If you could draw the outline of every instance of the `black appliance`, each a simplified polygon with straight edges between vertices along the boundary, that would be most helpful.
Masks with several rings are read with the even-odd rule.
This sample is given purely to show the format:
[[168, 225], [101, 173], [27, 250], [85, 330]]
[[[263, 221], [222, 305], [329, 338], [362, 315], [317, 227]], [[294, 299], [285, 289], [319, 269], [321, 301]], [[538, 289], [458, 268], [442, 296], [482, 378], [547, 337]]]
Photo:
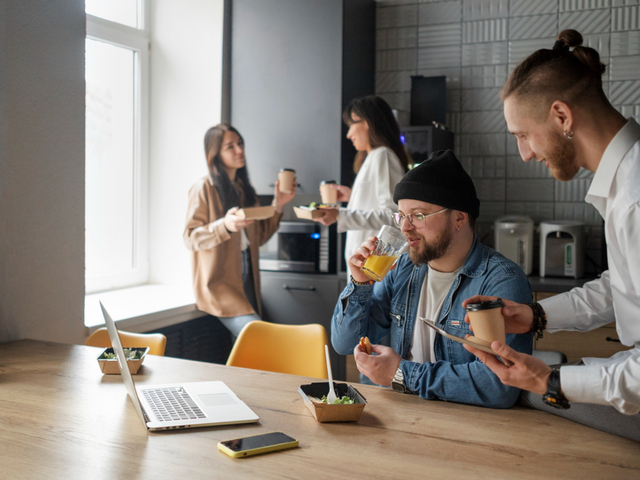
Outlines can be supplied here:
[[432, 125], [434, 122], [441, 125], [446, 125], [446, 76], [425, 77], [423, 76], [411, 76], [411, 101], [410, 122], [412, 126]]
[[453, 149], [454, 145], [454, 135], [452, 131], [432, 125], [420, 126], [400, 127], [402, 135], [401, 139], [411, 156], [413, 164], [417, 164], [428, 158], [432, 152], [442, 150]]
[[328, 227], [316, 222], [282, 221], [277, 231], [268, 242], [260, 247], [260, 259], [259, 264], [260, 270], [269, 271], [280, 271], [306, 273], [336, 273], [336, 246], [337, 238], [335, 225]]

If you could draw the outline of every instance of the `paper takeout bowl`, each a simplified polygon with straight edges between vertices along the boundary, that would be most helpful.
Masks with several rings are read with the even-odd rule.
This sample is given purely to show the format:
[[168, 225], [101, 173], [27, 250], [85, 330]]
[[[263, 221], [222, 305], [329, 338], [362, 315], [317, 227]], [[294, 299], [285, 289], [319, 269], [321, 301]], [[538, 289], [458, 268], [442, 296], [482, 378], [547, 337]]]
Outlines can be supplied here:
[[298, 218], [303, 219], [307, 219], [311, 220], [315, 218], [321, 217], [323, 214], [321, 209], [314, 208], [308, 207], [300, 207], [294, 206], [293, 208], [294, 212]]
[[339, 404], [335, 405], [313, 400], [309, 397], [320, 398], [328, 393], [329, 389], [328, 382], [319, 382], [306, 385], [301, 385], [298, 390], [303, 399], [306, 406], [318, 422], [341, 422], [358, 421], [364, 409], [367, 402], [365, 398], [353, 386], [342, 383], [334, 383], [335, 392], [337, 397], [347, 396], [355, 400], [354, 404], [343, 405]]
[[246, 220], [259, 220], [271, 218], [275, 213], [275, 207], [271, 206], [264, 206], [260, 207], [252, 207], [240, 209], [236, 211], [235, 215], [240, 217]]
[[[120, 372], [116, 358], [111, 359], [103, 358], [106, 353], [115, 353], [113, 348], [106, 348], [97, 359], [103, 374], [120, 374]], [[140, 359], [128, 359], [127, 362], [131, 374], [136, 374], [143, 362], [149, 350], [149, 347], [132, 347], [131, 350], [141, 351], [143, 352]]]

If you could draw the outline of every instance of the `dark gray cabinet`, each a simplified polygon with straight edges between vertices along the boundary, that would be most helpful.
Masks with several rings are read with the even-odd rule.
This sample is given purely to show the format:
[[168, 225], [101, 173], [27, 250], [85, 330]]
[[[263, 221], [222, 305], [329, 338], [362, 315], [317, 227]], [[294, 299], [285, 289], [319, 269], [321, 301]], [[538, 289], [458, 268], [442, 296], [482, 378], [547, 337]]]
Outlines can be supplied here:
[[351, 167], [355, 151], [350, 142], [344, 138], [346, 130], [342, 122], [342, 110], [353, 97], [374, 93], [375, 57], [375, 2], [371, 0], [231, 0], [229, 121], [242, 133], [246, 143], [247, 166], [252, 183], [258, 194], [270, 195], [280, 167], [296, 169], [300, 195], [318, 195], [318, 188], [321, 180], [341, 180], [341, 169], [352, 175]]
[[[323, 325], [330, 339], [331, 334], [331, 317], [340, 292], [339, 288], [340, 279], [344, 279], [344, 275], [302, 274], [261, 271], [261, 288], [263, 307], [263, 315], [266, 320], [277, 323], [296, 325], [315, 323]], [[330, 351], [333, 375], [335, 380], [345, 380], [345, 357], [336, 353], [330, 345]]]

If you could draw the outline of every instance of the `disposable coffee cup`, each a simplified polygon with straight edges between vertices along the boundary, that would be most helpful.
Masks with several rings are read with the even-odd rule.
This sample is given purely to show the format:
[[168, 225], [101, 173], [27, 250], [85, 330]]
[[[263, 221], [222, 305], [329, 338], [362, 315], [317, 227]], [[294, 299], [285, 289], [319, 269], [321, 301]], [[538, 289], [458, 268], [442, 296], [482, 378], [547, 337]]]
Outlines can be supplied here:
[[467, 305], [466, 309], [474, 335], [474, 341], [482, 345], [490, 348], [492, 342], [495, 341], [506, 343], [504, 318], [502, 314], [502, 309], [505, 305], [501, 298], [496, 300], [486, 301]]
[[279, 191], [282, 193], [292, 193], [294, 185], [295, 179], [295, 170], [286, 168], [284, 168], [279, 171], [278, 177], [279, 181]]
[[378, 241], [375, 250], [365, 261], [361, 269], [364, 274], [370, 279], [378, 282], [383, 280], [383, 279], [391, 269], [401, 254], [405, 251], [408, 244], [405, 236], [399, 229], [386, 225], [381, 228], [377, 235]]
[[336, 189], [331, 186], [336, 185], [336, 181], [332, 180], [328, 181], [322, 181], [320, 184], [320, 191], [322, 202], [323, 204], [327, 204], [334, 205], [338, 203], [337, 199], [338, 193]]

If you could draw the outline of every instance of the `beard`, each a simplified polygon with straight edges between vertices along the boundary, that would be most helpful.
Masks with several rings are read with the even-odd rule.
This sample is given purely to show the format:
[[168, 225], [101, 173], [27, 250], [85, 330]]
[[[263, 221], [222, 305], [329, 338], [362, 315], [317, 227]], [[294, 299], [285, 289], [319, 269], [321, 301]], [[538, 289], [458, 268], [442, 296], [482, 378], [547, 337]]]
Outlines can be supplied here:
[[448, 225], [443, 229], [435, 240], [431, 243], [427, 243], [426, 239], [421, 235], [421, 242], [417, 248], [412, 247], [409, 252], [409, 256], [412, 262], [416, 265], [426, 264], [434, 260], [441, 258], [446, 252], [451, 242], [452, 236], [452, 232]]
[[574, 143], [570, 140], [568, 140], [559, 134], [554, 133], [552, 139], [550, 148], [550, 152], [545, 158], [549, 166], [552, 176], [558, 180], [563, 181], [569, 181], [578, 173], [579, 167], [576, 163], [576, 149]]

